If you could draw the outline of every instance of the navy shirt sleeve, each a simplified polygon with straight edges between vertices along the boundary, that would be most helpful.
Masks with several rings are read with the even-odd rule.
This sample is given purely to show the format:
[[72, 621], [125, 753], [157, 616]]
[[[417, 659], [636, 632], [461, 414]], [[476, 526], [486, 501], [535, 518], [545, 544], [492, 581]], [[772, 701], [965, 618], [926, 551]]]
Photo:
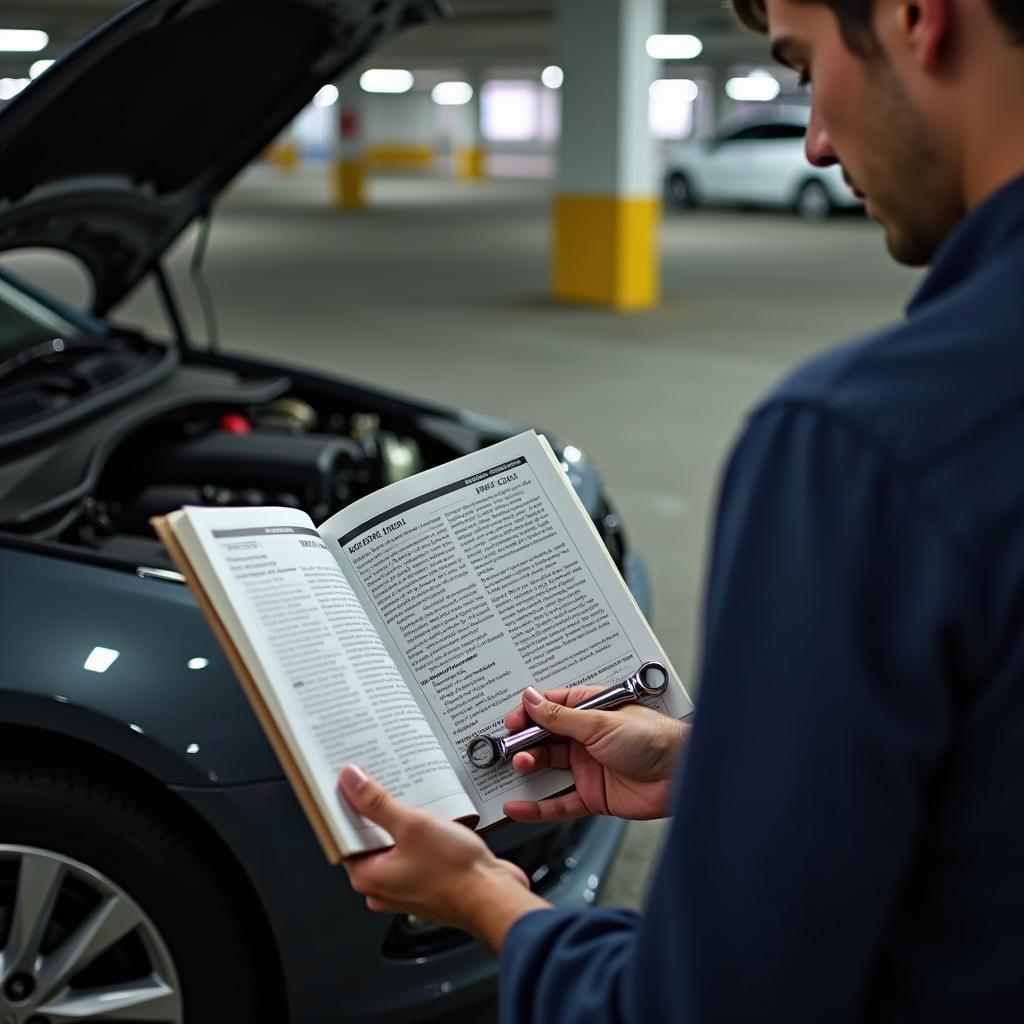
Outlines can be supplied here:
[[514, 925], [503, 950], [501, 1004], [504, 1024], [587, 1021], [837, 1024], [858, 1019], [869, 1006], [878, 948], [914, 854], [930, 780], [949, 741], [961, 644], [973, 601], [961, 558], [908, 478], [859, 426], [811, 403], [775, 402], [753, 417], [731, 461], [722, 486], [707, 597], [697, 719], [674, 794], [673, 822], [642, 915], [617, 910], [533, 912]]

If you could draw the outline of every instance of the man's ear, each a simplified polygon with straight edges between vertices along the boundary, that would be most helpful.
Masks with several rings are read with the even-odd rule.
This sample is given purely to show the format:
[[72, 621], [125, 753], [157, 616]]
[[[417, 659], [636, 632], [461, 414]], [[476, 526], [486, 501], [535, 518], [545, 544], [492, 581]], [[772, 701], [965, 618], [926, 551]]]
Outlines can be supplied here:
[[942, 72], [949, 55], [953, 18], [954, 0], [903, 0], [897, 4], [898, 28], [907, 49], [914, 57], [922, 70], [933, 74]]

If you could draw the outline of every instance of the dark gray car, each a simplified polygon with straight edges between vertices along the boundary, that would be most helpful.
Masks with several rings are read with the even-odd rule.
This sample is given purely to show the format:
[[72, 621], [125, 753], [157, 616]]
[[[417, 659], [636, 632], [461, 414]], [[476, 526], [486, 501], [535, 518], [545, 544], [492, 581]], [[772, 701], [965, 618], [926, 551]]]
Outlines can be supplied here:
[[[413, 919], [369, 914], [341, 871], [329, 868], [219, 648], [148, 525], [148, 517], [186, 504], [286, 504], [322, 519], [360, 494], [519, 431], [516, 425], [366, 389], [332, 378], [198, 349], [189, 343], [162, 260], [167, 249], [323, 85], [399, 28], [443, 13], [425, 0], [147, 0], [119, 16], [52, 67], [0, 113], [0, 251], [45, 246], [73, 255], [86, 267], [94, 289], [89, 310], [72, 310], [7, 274], [0, 274], [0, 1016], [4, 1024], [56, 1024], [67, 1021], [316, 1022], [413, 1019], [440, 1013], [494, 987], [495, 961], [467, 936]], [[524, 867], [542, 894], [561, 906], [594, 901], [622, 832], [617, 822], [597, 819], [570, 826], [508, 827], [490, 836], [495, 849]], [[646, 577], [583, 454], [558, 448], [573, 483], [642, 607], [647, 608]], [[154, 276], [162, 293], [174, 337], [153, 340], [117, 327], [111, 312], [142, 281]]]

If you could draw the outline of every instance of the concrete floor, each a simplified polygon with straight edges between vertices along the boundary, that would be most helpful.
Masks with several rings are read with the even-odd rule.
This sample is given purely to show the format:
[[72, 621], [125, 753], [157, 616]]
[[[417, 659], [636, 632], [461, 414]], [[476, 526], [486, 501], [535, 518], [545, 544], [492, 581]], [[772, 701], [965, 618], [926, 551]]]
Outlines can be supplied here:
[[[692, 677], [708, 518], [722, 461], [747, 409], [788, 367], [835, 341], [898, 317], [917, 275], [890, 264], [877, 227], [855, 216], [813, 227], [782, 213], [700, 212], [667, 214], [663, 232], [665, 302], [654, 312], [630, 315], [555, 305], [547, 299], [549, 188], [538, 182], [492, 182], [470, 185], [425, 178], [380, 178], [371, 183], [372, 208], [352, 215], [328, 211], [322, 170], [284, 177], [266, 168], [255, 168], [233, 190], [216, 216], [206, 276], [215, 297], [224, 348], [302, 363], [397, 390], [539, 426], [586, 449], [602, 470], [635, 547], [644, 554], [653, 575], [656, 630], [684, 679]], [[605, 891], [605, 902], [638, 905], [662, 831], [660, 822], [633, 826]], [[163, 328], [152, 294], [140, 294], [122, 310], [122, 318], [150, 328]], [[494, 1009], [484, 1005], [459, 1016], [461, 1022], [491, 1019]]]

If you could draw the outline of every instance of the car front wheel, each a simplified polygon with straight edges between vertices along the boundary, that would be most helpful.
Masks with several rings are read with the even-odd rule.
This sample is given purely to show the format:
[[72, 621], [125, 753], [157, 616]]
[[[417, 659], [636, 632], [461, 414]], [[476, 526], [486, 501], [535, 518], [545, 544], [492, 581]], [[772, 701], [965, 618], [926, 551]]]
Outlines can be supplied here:
[[110, 786], [104, 780], [61, 767], [0, 763], [0, 1020], [29, 1024], [61, 1024], [72, 1021], [146, 1021], [155, 1024], [221, 1024], [228, 1020], [265, 1022], [268, 997], [245, 927], [198, 848], [186, 843], [136, 795]]
[[672, 172], [666, 180], [666, 189], [669, 199], [674, 206], [681, 209], [691, 208], [696, 205], [696, 198], [690, 182], [687, 176], [681, 172]]
[[822, 182], [815, 180], [809, 180], [802, 185], [798, 193], [796, 201], [796, 209], [803, 220], [814, 223], [820, 223], [828, 219], [833, 211], [833, 205], [827, 189]]

